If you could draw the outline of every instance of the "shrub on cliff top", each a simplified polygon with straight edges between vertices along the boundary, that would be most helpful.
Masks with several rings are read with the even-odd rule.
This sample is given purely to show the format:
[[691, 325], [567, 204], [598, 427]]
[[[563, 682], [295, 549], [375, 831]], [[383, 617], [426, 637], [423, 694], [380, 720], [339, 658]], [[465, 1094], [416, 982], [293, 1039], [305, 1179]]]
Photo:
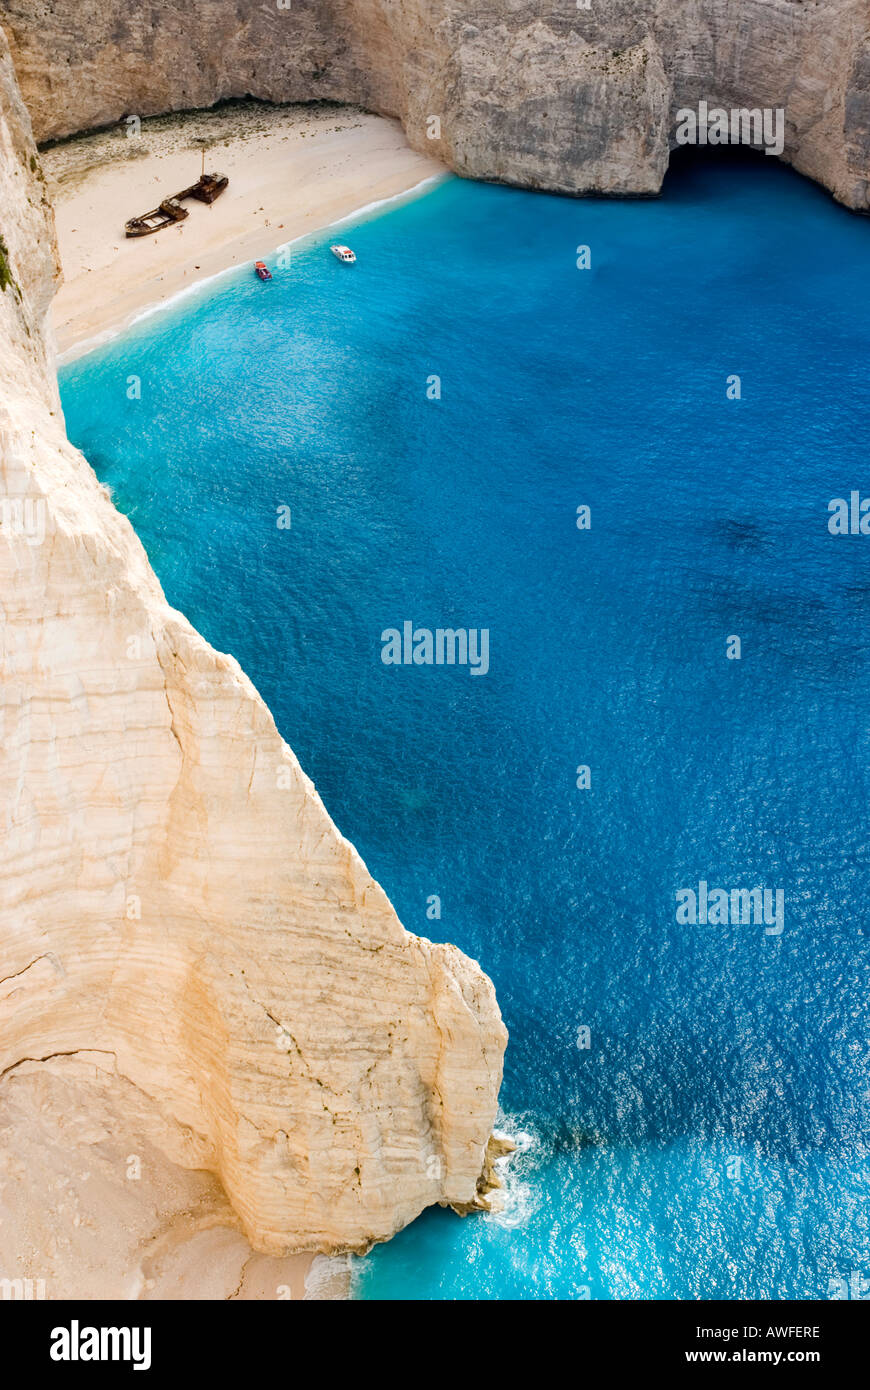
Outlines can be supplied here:
[[0, 290], [5, 291], [8, 285], [15, 283], [11, 272], [8, 257], [8, 249], [2, 235], [0, 235]]

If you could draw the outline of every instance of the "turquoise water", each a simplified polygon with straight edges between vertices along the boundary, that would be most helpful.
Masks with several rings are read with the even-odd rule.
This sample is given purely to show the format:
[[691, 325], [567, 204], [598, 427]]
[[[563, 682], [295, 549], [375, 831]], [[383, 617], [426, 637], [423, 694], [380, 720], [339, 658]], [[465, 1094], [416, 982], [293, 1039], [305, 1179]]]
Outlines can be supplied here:
[[[506, 1126], [518, 1139], [500, 1215], [463, 1220], [437, 1209], [354, 1266], [358, 1297], [815, 1298], [869, 1275], [866, 1022], [870, 707], [870, 537], [830, 535], [828, 501], [869, 485], [870, 225], [768, 158], [679, 164], [658, 202], [575, 201], [452, 180], [339, 234], [359, 255], [353, 270], [330, 257], [328, 232], [299, 246], [269, 286], [235, 273], [62, 371], [68, 429], [136, 526], [171, 602], [250, 673], [342, 831], [354, 841], [411, 930], [460, 944], [493, 978], [511, 1036], [502, 1097]], [[491, 668], [383, 664], [381, 633], [401, 625], [489, 630]], [[699, 885], [783, 890], [783, 927], [677, 923], [675, 894]], [[577, 246], [591, 247], [591, 270], [577, 269]], [[741, 400], [726, 398], [729, 375], [741, 376]], [[741, 637], [741, 659], [725, 658], [730, 636]], [[291, 507], [290, 530], [275, 525], [279, 506]], [[580, 505], [591, 507], [591, 530], [577, 528]]]

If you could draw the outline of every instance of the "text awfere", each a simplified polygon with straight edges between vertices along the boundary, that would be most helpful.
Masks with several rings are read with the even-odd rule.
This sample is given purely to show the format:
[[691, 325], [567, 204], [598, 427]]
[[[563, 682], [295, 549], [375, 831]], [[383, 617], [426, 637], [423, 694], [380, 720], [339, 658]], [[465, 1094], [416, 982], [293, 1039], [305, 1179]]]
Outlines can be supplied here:
[[763, 149], [767, 155], [781, 155], [784, 147], [784, 121], [785, 113], [783, 108], [735, 108], [730, 110], [720, 107], [709, 108], [707, 101], [699, 101], [697, 112], [690, 108], [682, 108], [676, 112], [675, 140], [677, 145], [708, 145], [741, 144]]
[[766, 935], [779, 936], [784, 929], [784, 890], [758, 887], [751, 889], [731, 888], [708, 888], [707, 881], [699, 881], [698, 888], [682, 888], [676, 890], [676, 922], [681, 925], [764, 925]]
[[489, 628], [435, 628], [415, 628], [413, 622], [405, 620], [400, 628], [387, 628], [381, 634], [381, 660], [386, 665], [425, 666], [467, 666], [472, 675], [483, 675], [489, 671]]

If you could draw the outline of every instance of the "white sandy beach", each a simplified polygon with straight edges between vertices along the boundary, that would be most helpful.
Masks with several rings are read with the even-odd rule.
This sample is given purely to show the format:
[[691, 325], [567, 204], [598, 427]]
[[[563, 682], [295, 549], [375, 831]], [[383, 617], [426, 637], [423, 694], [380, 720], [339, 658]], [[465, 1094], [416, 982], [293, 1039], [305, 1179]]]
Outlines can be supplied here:
[[[124, 126], [76, 138], [42, 151], [42, 167], [55, 211], [64, 281], [51, 308], [58, 353], [69, 358], [121, 330], [146, 310], [233, 266], [269, 258], [278, 246], [340, 220], [373, 203], [398, 196], [445, 172], [441, 164], [411, 150], [398, 123], [353, 109], [323, 105], [279, 108], [251, 102], [143, 122], [139, 137], [129, 137]], [[165, 1204], [154, 1230], [151, 1207], [129, 1206], [117, 1251], [102, 1245], [78, 1285], [82, 1297], [100, 1297], [128, 1283], [127, 1268], [139, 1269], [141, 1249], [149, 1252], [130, 1297], [334, 1299], [348, 1297], [348, 1264], [304, 1254], [280, 1258], [255, 1254], [239, 1230], [221, 1189], [203, 1174], [189, 1174], [156, 1156], [153, 1163], [165, 1167], [153, 1205]], [[227, 174], [230, 185], [211, 208], [191, 199], [185, 222], [137, 240], [125, 238], [125, 220], [150, 209], [199, 178], [204, 143], [206, 170]], [[91, 1225], [98, 1224], [89, 1204], [113, 1194], [114, 1168], [110, 1164], [103, 1188], [92, 1182], [79, 1201]], [[59, 1260], [51, 1286], [64, 1287], [72, 1275]], [[125, 1153], [137, 1144], [125, 1137]]]
[[[279, 245], [338, 221], [368, 204], [400, 194], [445, 171], [439, 162], [410, 150], [399, 123], [350, 108], [326, 106], [274, 107], [248, 103], [143, 122], [139, 136], [130, 137], [125, 126], [75, 139], [42, 151], [42, 163], [56, 215], [64, 282], [53, 304], [53, 319], [59, 353], [69, 357], [100, 338], [119, 331], [145, 309], [236, 264], [267, 258]], [[205, 170], [227, 174], [230, 185], [211, 208], [191, 199], [189, 217], [182, 223], [137, 240], [125, 238], [124, 221], [150, 209], [200, 177], [203, 142], [207, 142]]]

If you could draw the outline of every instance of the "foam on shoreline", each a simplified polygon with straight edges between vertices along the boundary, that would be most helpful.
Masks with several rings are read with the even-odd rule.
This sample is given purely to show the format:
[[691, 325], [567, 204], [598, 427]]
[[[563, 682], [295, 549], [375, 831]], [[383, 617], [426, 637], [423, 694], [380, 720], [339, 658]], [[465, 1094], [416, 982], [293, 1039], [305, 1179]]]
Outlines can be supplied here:
[[[143, 124], [135, 159], [122, 131], [84, 136], [43, 152], [42, 159], [56, 211], [64, 280], [51, 311], [61, 364], [86, 354], [138, 322], [270, 252], [337, 226], [366, 219], [394, 202], [417, 195], [447, 174], [439, 163], [410, 149], [398, 123], [349, 108], [257, 107], [253, 115], [247, 109], [186, 114]], [[207, 145], [209, 163], [230, 177], [230, 187], [213, 208], [195, 206], [184, 223], [143, 239], [126, 239], [122, 220], [190, 180]]]
[[[76, 342], [57, 356], [58, 365], [64, 365], [82, 357], [120, 336], [135, 325], [158, 314], [172, 309], [185, 300], [206, 290], [217, 282], [234, 274], [244, 273], [249, 267], [243, 264], [233, 264], [214, 273], [198, 279], [169, 296], [147, 305], [125, 321], [103, 331], [93, 337]], [[423, 195], [431, 188], [452, 177], [447, 171], [428, 176], [409, 188], [387, 197], [375, 200], [341, 217], [315, 229], [301, 233], [277, 244], [266, 255], [274, 255], [279, 249], [312, 240], [332, 228], [350, 224], [357, 225], [380, 213], [389, 206], [398, 205]]]

